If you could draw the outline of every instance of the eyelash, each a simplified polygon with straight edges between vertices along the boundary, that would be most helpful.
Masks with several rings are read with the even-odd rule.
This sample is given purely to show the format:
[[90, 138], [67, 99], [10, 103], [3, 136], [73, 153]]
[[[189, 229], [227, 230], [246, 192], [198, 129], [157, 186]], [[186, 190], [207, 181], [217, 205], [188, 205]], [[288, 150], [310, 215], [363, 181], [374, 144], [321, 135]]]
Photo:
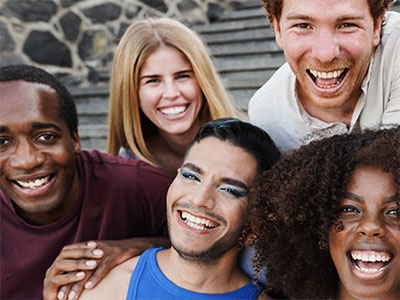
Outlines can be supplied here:
[[359, 213], [360, 211], [354, 207], [352, 206], [344, 206], [340, 207], [339, 211], [342, 213], [352, 213], [356, 212]]

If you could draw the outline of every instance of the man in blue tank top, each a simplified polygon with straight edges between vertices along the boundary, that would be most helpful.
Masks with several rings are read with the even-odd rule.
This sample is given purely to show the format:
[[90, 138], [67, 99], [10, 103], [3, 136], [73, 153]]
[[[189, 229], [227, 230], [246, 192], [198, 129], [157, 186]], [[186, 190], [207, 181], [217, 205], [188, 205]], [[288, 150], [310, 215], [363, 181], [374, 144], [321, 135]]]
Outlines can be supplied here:
[[248, 242], [247, 209], [250, 186], [257, 175], [270, 167], [279, 158], [279, 152], [267, 133], [248, 123], [233, 119], [219, 119], [203, 125], [189, 146], [182, 165], [169, 189], [167, 197], [167, 208], [168, 224], [172, 247], [168, 249], [159, 248], [150, 250], [116, 267], [93, 290], [86, 289], [82, 294], [80, 299], [234, 299], [269, 299], [268, 295], [261, 292], [261, 288], [254, 284], [239, 267], [237, 261], [240, 247]]

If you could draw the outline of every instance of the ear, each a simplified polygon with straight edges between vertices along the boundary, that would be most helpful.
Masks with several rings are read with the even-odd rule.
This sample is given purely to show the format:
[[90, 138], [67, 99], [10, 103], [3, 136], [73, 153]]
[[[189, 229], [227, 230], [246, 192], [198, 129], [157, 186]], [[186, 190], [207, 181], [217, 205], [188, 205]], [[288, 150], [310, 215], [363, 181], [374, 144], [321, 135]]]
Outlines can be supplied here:
[[278, 45], [281, 49], [283, 49], [282, 44], [282, 39], [280, 26], [279, 22], [276, 17], [273, 17], [273, 27], [275, 34], [275, 39]]
[[77, 128], [72, 135], [72, 141], [74, 150], [74, 154], [75, 152], [76, 154], [80, 152], [81, 150], [81, 145], [79, 136]]
[[378, 46], [380, 42], [382, 27], [382, 25], [385, 13], [383, 13], [382, 16], [381, 16], [377, 19], [376, 24], [374, 30], [373, 43], [374, 47]]

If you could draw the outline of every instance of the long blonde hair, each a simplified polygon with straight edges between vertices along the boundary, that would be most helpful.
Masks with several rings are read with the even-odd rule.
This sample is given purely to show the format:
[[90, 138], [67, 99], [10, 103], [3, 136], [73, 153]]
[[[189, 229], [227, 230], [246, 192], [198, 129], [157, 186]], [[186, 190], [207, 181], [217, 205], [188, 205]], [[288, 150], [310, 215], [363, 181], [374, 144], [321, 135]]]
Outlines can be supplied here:
[[207, 121], [223, 117], [236, 117], [240, 116], [233, 106], [214, 66], [206, 47], [197, 34], [178, 21], [166, 18], [141, 20], [130, 25], [122, 37], [119, 43], [114, 57], [110, 82], [109, 127], [107, 146], [107, 152], [117, 154], [121, 147], [131, 150], [136, 157], [153, 165], [159, 166], [146, 145], [145, 140], [150, 131], [156, 130], [155, 125], [150, 122], [140, 110], [138, 93], [139, 87], [139, 76], [140, 70], [146, 59], [157, 49], [163, 45], [175, 48], [183, 54], [191, 64], [196, 79], [204, 96], [207, 112], [209, 116]]

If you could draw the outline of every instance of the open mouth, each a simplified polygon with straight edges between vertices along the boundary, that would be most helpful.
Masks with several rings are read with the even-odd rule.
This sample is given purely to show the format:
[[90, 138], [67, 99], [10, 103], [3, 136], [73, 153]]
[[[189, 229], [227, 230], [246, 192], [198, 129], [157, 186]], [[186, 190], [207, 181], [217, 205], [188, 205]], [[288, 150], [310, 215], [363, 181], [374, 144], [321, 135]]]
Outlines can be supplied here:
[[366, 251], [351, 251], [347, 254], [354, 268], [362, 273], [371, 274], [377, 273], [382, 271], [388, 267], [392, 260], [393, 256], [392, 254], [386, 252]]
[[208, 230], [213, 229], [219, 226], [219, 223], [203, 217], [198, 217], [191, 214], [186, 211], [179, 211], [180, 216], [184, 223], [190, 227], [199, 230]]
[[55, 175], [53, 174], [51, 175], [50, 175], [34, 179], [35, 180], [12, 180], [13, 183], [20, 187], [24, 189], [28, 189], [33, 190], [37, 189], [45, 185], [51, 181], [54, 177]]
[[160, 112], [165, 115], [171, 117], [176, 116], [186, 111], [189, 105], [188, 104], [186, 105], [177, 106], [173, 107], [163, 108], [159, 109]]
[[314, 82], [319, 88], [326, 89], [334, 88], [340, 85], [340, 84], [345, 77], [348, 72], [349, 68], [344, 68], [344, 69], [328, 72], [322, 72], [310, 69], [305, 70], [307, 73]]

